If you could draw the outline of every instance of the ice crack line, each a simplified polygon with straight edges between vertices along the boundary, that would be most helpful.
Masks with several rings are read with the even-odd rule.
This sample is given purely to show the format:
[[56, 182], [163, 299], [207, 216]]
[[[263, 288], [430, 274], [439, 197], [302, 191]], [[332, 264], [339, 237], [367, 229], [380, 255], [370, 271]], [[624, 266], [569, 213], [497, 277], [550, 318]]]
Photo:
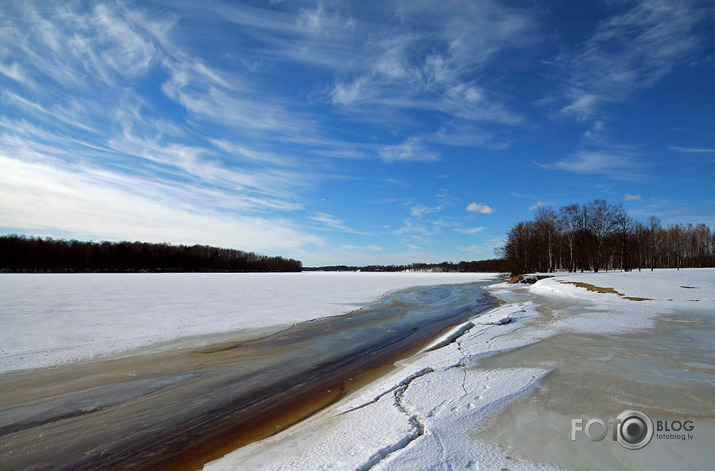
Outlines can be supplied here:
[[[412, 382], [419, 377], [435, 372], [432, 367], [426, 367], [416, 372], [404, 379], [397, 385], [379, 394], [369, 401], [341, 413], [341, 415], [352, 412], [376, 403], [388, 394], [394, 394], [394, 406], [408, 417], [408, 421], [413, 429], [412, 433], [407, 434], [395, 443], [384, 447], [373, 454], [364, 465], [355, 468], [359, 471], [368, 471], [393, 454], [405, 448], [412, 442], [425, 434], [425, 425], [416, 412], [412, 413], [403, 401], [404, 394]], [[442, 341], [427, 350], [432, 351], [442, 348], [452, 343], [456, 343], [462, 357], [459, 362], [444, 369], [461, 368], [463, 372], [461, 386], [465, 395], [470, 395], [466, 388], [467, 374], [466, 365], [470, 356], [463, 350], [463, 346], [460, 340], [468, 331], [476, 326], [470, 320]], [[501, 322], [486, 326], [487, 328], [502, 325], [508, 322]], [[476, 334], [480, 336], [483, 332]]]
[[386, 395], [396, 391], [401, 388], [404, 387], [417, 378], [425, 375], [426, 374], [432, 373], [435, 371], [430, 367], [426, 367], [409, 376], [396, 385], [378, 395], [371, 400], [367, 402], [345, 411], [340, 414], [341, 415], [349, 413], [360, 409], [368, 406], [374, 404]]
[[395, 387], [381, 394], [371, 401], [351, 410], [352, 411], [376, 402], [382, 397], [392, 392], [394, 393], [394, 405], [403, 413], [409, 417], [408, 421], [413, 428], [413, 432], [405, 436], [396, 442], [381, 449], [371, 456], [366, 463], [355, 469], [358, 471], [368, 471], [389, 456], [394, 453], [406, 447], [412, 442], [424, 434], [425, 430], [425, 426], [416, 413], [412, 413], [403, 402], [403, 397], [411, 382], [420, 377], [435, 372], [431, 367], [427, 367], [411, 375]]

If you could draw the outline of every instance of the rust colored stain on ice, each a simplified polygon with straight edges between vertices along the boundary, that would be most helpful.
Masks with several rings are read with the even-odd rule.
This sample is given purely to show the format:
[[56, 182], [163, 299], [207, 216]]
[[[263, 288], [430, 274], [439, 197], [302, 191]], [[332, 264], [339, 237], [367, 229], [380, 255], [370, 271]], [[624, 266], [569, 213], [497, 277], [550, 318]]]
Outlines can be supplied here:
[[619, 292], [612, 288], [608, 287], [601, 287], [593, 285], [588, 283], [580, 282], [575, 282], [563, 281], [559, 280], [560, 283], [573, 285], [578, 287], [587, 289], [588, 291], [600, 293], [605, 294], [615, 294], [624, 299], [632, 301], [647, 301], [652, 300], [651, 298], [639, 297], [627, 296], [624, 294]]

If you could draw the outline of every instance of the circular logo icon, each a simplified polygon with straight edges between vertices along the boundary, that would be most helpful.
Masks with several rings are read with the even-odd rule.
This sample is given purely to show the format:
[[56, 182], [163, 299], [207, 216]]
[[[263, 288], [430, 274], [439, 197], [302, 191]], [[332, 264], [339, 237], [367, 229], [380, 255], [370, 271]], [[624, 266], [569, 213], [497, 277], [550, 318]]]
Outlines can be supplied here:
[[651, 440], [653, 436], [653, 424], [649, 416], [640, 411], [634, 410], [626, 410], [617, 417], [617, 441], [624, 447], [628, 449], [635, 450], [645, 447]]

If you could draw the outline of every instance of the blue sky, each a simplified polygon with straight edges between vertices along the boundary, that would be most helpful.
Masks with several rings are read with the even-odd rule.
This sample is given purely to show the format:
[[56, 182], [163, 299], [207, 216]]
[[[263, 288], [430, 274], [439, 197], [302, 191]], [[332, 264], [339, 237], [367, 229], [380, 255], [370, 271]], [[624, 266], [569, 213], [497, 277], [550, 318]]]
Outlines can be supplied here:
[[531, 217], [538, 205], [561, 206], [600, 198], [625, 207], [633, 217], [659, 216], [664, 223], [705, 223], [715, 228], [715, 7], [710, 1], [630, 0], [578, 1], [229, 1], [53, 2], [21, 0], [0, 3], [0, 232], [89, 240], [133, 240], [208, 244], [300, 258], [306, 265], [435, 262], [491, 258], [511, 225]]

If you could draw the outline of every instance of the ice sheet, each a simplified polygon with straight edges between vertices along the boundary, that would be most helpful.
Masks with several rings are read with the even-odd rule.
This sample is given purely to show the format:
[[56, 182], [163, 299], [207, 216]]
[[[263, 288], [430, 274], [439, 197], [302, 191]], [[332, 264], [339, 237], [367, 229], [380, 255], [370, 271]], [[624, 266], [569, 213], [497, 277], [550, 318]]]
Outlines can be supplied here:
[[347, 313], [391, 291], [416, 286], [462, 283], [489, 279], [495, 275], [448, 273], [349, 273], [306, 272], [301, 273], [229, 274], [1, 274], [0, 279], [0, 371], [47, 366], [164, 342], [178, 338], [238, 330], [275, 328], [309, 320]]

